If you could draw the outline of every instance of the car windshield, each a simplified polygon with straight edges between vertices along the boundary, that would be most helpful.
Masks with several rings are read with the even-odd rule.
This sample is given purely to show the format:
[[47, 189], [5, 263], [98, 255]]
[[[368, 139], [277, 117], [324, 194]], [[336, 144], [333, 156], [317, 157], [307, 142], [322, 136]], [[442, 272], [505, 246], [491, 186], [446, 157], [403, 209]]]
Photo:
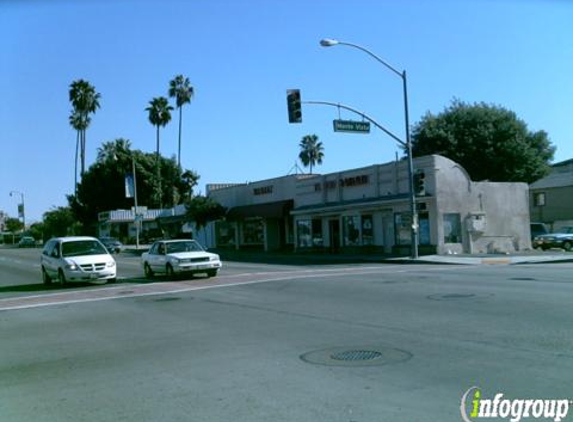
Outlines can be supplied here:
[[167, 253], [194, 252], [203, 251], [203, 249], [197, 242], [193, 241], [183, 241], [179, 242], [171, 242], [166, 244], [167, 248]]
[[100, 242], [93, 240], [84, 240], [78, 241], [66, 242], [62, 244], [62, 257], [69, 257], [87, 255], [92, 255], [107, 254], [107, 252]]

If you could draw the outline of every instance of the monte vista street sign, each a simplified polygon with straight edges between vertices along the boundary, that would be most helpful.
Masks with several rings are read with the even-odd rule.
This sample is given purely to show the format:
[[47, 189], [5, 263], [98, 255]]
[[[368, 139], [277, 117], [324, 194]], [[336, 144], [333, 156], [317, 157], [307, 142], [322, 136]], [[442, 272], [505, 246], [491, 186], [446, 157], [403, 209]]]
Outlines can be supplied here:
[[364, 133], [370, 133], [370, 123], [368, 122], [347, 120], [341, 120], [333, 120], [333, 125], [334, 131], [339, 132]]

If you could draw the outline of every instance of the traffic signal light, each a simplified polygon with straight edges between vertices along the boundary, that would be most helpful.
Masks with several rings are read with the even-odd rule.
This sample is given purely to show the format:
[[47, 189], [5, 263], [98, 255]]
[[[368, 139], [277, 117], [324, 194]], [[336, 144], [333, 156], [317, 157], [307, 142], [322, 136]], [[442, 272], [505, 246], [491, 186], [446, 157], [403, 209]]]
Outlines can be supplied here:
[[423, 170], [419, 170], [413, 175], [414, 193], [417, 195], [425, 195], [425, 174]]
[[288, 109], [289, 123], [301, 123], [302, 121], [301, 99], [300, 90], [296, 89], [288, 89], [287, 92], [287, 103]]

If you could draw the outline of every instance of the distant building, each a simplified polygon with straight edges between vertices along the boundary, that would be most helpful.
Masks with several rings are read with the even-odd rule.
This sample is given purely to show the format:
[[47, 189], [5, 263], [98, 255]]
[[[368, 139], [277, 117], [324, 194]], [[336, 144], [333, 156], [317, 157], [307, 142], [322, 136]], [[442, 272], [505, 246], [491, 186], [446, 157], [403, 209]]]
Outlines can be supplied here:
[[[98, 235], [101, 237], [110, 237], [119, 238], [121, 241], [130, 243], [131, 242], [135, 243], [136, 233], [135, 217], [136, 217], [134, 209], [129, 210], [112, 210], [98, 213]], [[150, 237], [157, 236], [157, 231], [160, 229], [156, 220], [162, 210], [150, 209], [143, 207], [138, 207], [139, 214], [140, 234], [141, 237]]]
[[[181, 204], [172, 208], [166, 209], [147, 209], [147, 207], [138, 207], [139, 233], [140, 243], [150, 243], [159, 238], [194, 238], [205, 246], [214, 242], [207, 238], [208, 233], [203, 230], [196, 230], [195, 225], [186, 221], [185, 214], [186, 212], [185, 205]], [[98, 219], [99, 223], [98, 230], [98, 237], [112, 237], [117, 238], [125, 243], [131, 244], [135, 244], [137, 232], [136, 223], [136, 215], [134, 209], [129, 210], [115, 210], [98, 213]]]
[[530, 213], [532, 222], [541, 222], [547, 224], [552, 231], [556, 231], [565, 226], [573, 226], [573, 159], [554, 164], [550, 174], [530, 185]]
[[5, 222], [8, 217], [8, 216], [5, 212], [1, 211], [0, 212], [0, 232], [4, 232], [6, 230], [5, 226]]
[[[322, 175], [293, 175], [243, 184], [207, 185], [207, 194], [229, 209], [227, 219], [209, 224], [211, 247], [262, 250], [266, 251], [281, 250], [365, 253], [409, 254], [412, 218], [409, 208], [408, 172], [405, 160]], [[414, 159], [414, 165], [418, 181], [417, 205], [420, 249], [421, 253], [481, 253], [508, 252], [531, 249], [529, 226], [528, 186], [524, 183], [473, 182], [461, 166], [445, 157], [434, 155]]]

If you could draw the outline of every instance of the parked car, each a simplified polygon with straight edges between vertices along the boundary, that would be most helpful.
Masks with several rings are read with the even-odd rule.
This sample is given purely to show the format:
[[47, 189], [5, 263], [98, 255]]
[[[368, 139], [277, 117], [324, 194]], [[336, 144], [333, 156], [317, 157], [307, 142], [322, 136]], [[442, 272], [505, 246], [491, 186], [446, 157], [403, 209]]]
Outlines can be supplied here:
[[84, 281], [95, 282], [99, 281], [116, 282], [116, 262], [105, 247], [98, 239], [91, 237], [61, 237], [51, 239], [46, 243], [41, 255], [41, 268], [44, 284], [50, 284], [55, 278], [63, 285], [73, 281]]
[[533, 241], [537, 236], [544, 235], [549, 233], [549, 231], [544, 223], [530, 223], [531, 240]]
[[118, 239], [111, 237], [103, 237], [99, 239], [109, 252], [113, 254], [114, 253], [120, 253], [123, 247], [123, 245]]
[[544, 250], [552, 248], [561, 248], [569, 252], [573, 247], [573, 226], [569, 226], [561, 229], [559, 232], [536, 236], [533, 242], [533, 248], [540, 248]]
[[151, 247], [148, 252], [142, 254], [141, 261], [144, 271], [146, 277], [150, 278], [159, 273], [163, 274], [171, 278], [178, 274], [188, 273], [186, 274], [206, 273], [208, 277], [214, 277], [222, 266], [219, 255], [212, 253], [206, 252], [200, 244], [194, 240], [162, 240], [154, 243]]
[[34, 238], [30, 236], [24, 236], [19, 240], [18, 245], [19, 248], [31, 247], [35, 247], [36, 246], [36, 242]]

